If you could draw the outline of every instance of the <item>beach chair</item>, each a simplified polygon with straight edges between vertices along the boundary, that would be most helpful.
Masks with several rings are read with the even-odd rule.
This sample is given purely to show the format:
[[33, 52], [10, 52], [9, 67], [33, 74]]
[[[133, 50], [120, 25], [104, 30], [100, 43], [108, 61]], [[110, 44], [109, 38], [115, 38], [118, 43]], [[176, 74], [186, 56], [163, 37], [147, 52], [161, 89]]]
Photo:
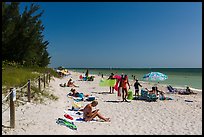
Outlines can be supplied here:
[[179, 91], [175, 88], [174, 88], [170, 85], [168, 85], [167, 88], [169, 92], [166, 93], [177, 93]]
[[141, 100], [146, 100], [147, 99], [148, 91], [147, 91], [143, 89], [141, 89], [141, 96], [138, 98]]

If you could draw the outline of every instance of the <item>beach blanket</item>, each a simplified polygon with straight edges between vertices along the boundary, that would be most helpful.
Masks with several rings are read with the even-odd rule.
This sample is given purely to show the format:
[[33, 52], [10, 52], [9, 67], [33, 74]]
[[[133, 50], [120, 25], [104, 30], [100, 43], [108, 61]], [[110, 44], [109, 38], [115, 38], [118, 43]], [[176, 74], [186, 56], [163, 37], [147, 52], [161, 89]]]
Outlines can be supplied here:
[[[64, 110], [64, 113], [69, 115], [71, 118], [67, 118], [65, 117], [66, 120], [72, 122], [85, 122], [85, 120], [83, 118], [83, 112], [79, 111], [75, 112], [77, 111], [70, 111]], [[92, 120], [88, 122], [92, 122], [101, 121], [99, 120], [98, 120], [95, 118]]]
[[73, 100], [77, 102], [83, 101], [83, 97], [72, 97]]

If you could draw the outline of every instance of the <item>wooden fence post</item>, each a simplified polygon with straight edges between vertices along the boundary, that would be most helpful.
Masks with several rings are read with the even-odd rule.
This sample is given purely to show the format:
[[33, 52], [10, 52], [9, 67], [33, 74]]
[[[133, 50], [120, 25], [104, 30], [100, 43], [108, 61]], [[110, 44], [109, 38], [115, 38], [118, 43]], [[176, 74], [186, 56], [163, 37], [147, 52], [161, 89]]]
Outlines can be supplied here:
[[44, 89], [45, 87], [45, 83], [46, 85], [45, 80], [46, 82], [45, 73], [44, 75]]
[[11, 128], [15, 128], [15, 107], [14, 102], [16, 99], [16, 90], [14, 88], [10, 88], [11, 93], [10, 96], [10, 126]]
[[48, 85], [48, 72], [46, 75], [46, 82]]
[[38, 81], [39, 85], [38, 83], [39, 88], [39, 91], [41, 91], [41, 86], [40, 79], [40, 75], [38, 80], [39, 82]]
[[50, 82], [50, 72], [48, 76], [49, 76], [49, 84]]
[[30, 80], [28, 80], [28, 102], [30, 102], [30, 94], [31, 96], [30, 89]]

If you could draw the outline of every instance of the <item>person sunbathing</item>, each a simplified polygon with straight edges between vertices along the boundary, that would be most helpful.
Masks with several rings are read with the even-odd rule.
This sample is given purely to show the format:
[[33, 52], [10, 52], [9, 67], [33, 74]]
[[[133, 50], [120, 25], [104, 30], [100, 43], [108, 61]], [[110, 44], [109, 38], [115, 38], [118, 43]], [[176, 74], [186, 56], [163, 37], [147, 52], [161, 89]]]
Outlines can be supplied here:
[[164, 95], [164, 91], [159, 90], [157, 86], [155, 86], [156, 95], [158, 96], [160, 92], [160, 95]]
[[75, 85], [73, 81], [72, 82], [72, 78], [71, 77], [67, 83], [67, 87], [78, 87], [80, 86]]
[[149, 90], [148, 88], [144, 88], [148, 91], [149, 94], [156, 94], [156, 87], [152, 87], [152, 90]]
[[77, 90], [73, 88], [70, 90], [72, 92], [68, 94], [70, 95], [68, 96], [78, 97], [85, 98], [83, 97], [88, 97], [90, 95], [86, 94], [85, 95], [82, 93], [80, 93], [76, 91]]
[[89, 121], [93, 120], [96, 116], [105, 121], [106, 122], [110, 122], [110, 118], [106, 118], [99, 113], [99, 109], [97, 109], [93, 111], [92, 112], [92, 107], [94, 107], [98, 105], [98, 102], [95, 100], [91, 102], [91, 103], [86, 105], [83, 110], [83, 117], [86, 122]]
[[163, 95], [165, 94], [164, 91], [158, 90], [157, 86], [156, 88], [155, 86], [156, 90], [156, 94], [160, 96], [160, 100], [165, 100], [167, 98]]
[[191, 89], [187, 86], [185, 90], [179, 90], [178, 94], [185, 95], [194, 94], [198, 94], [196, 93], [191, 90], [189, 90]]

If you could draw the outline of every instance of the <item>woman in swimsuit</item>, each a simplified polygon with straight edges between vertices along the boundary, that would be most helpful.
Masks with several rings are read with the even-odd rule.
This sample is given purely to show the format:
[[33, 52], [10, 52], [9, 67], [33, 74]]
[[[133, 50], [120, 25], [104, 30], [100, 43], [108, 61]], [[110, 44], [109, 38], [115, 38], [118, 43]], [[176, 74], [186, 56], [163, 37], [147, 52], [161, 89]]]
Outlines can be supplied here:
[[92, 112], [92, 108], [98, 105], [98, 102], [97, 101], [93, 101], [89, 104], [87, 104], [83, 110], [83, 117], [85, 121], [89, 121], [94, 120], [92, 119], [96, 117], [96, 116], [103, 120], [107, 122], [110, 122], [110, 118], [107, 118], [103, 116], [99, 113], [99, 109], [97, 109], [93, 111]]
[[[122, 85], [122, 95], [123, 101], [124, 101], [128, 102], [126, 98], [127, 98], [128, 93], [127, 84], [128, 84], [130, 90], [130, 86], [127, 75], [125, 75], [123, 79], [122, 77], [121, 87]], [[125, 92], [125, 93], [124, 94], [124, 92]]]

